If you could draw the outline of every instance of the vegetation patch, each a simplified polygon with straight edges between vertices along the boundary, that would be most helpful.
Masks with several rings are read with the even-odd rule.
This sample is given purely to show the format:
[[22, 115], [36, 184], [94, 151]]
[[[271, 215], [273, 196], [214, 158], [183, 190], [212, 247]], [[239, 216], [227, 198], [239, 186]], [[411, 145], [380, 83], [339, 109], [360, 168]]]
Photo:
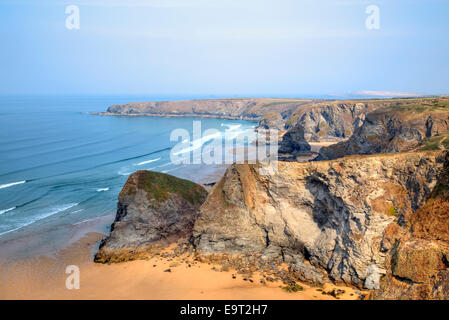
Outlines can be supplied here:
[[155, 199], [158, 203], [169, 199], [170, 194], [177, 194], [179, 195], [193, 205], [202, 203], [207, 195], [207, 191], [199, 185], [193, 182], [162, 173], [149, 171], [138, 171], [138, 181], [137, 188], [145, 190], [147, 193], [148, 200]]
[[284, 291], [292, 293], [292, 292], [296, 292], [303, 291], [304, 289], [304, 288], [296, 283], [292, 283], [288, 285], [281, 288], [284, 290]]
[[404, 104], [393, 106], [391, 108], [398, 111], [403, 112], [415, 112], [417, 113], [437, 111], [449, 111], [449, 99], [432, 99], [422, 99], [416, 103]]
[[265, 114], [262, 118], [262, 120], [274, 120], [278, 118], [278, 117], [282, 118], [280, 114], [278, 113], [269, 113]]
[[296, 103], [303, 102], [303, 100], [291, 100], [289, 101], [281, 101], [268, 103], [263, 105], [263, 107], [268, 107], [272, 106], [285, 104]]
[[420, 151], [426, 151], [437, 150], [441, 149], [439, 147], [440, 142], [443, 137], [439, 136], [435, 137], [434, 137], [424, 140], [421, 145]]
[[387, 211], [388, 211], [387, 213], [392, 216], [393, 216], [397, 217], [398, 215], [397, 208], [396, 210], [395, 205], [394, 207], [393, 205], [389, 207]]

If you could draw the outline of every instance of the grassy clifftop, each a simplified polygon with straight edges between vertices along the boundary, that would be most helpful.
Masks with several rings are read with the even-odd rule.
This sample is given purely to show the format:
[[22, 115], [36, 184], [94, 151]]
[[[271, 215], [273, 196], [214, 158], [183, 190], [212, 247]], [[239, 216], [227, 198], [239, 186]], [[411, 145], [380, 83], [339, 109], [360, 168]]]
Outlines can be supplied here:
[[138, 189], [146, 191], [148, 200], [154, 199], [158, 202], [166, 201], [170, 196], [172, 194], [177, 194], [179, 195], [193, 205], [202, 203], [207, 195], [207, 191], [201, 186], [193, 182], [166, 174], [157, 172], [141, 170], [136, 172], [130, 176], [121, 193], [120, 194], [119, 198], [125, 195], [129, 195], [134, 194]]

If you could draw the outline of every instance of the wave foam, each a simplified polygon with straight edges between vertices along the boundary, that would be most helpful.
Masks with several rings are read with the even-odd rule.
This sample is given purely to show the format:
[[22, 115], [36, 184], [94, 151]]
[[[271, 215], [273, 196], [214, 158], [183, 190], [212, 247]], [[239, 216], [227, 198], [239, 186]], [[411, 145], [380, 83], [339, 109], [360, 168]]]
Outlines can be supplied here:
[[139, 166], [147, 164], [154, 162], [155, 162], [161, 159], [162, 158], [156, 158], [158, 159], [153, 159], [145, 161], [135, 164], [137, 166]]
[[0, 235], [2, 235], [21, 229], [38, 221], [46, 218], [56, 214], [67, 210], [78, 205], [80, 203], [70, 203], [68, 204], [52, 207], [49, 212], [41, 214], [32, 218], [32, 219], [16, 228], [0, 233]]
[[99, 188], [95, 191], [99, 192], [108, 191], [109, 189], [109, 187], [105, 188]]
[[13, 208], [9, 208], [4, 210], [0, 210], [0, 215], [13, 210], [17, 208], [15, 207], [11, 207]]
[[26, 180], [22, 181], [20, 181], [6, 184], [0, 185], [0, 189], [7, 188], [12, 186], [26, 183]]

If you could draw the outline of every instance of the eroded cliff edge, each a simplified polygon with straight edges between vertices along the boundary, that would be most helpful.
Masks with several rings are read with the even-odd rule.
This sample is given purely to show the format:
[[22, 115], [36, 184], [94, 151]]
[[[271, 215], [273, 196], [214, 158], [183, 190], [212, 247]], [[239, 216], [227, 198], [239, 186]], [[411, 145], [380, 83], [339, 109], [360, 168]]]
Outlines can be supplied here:
[[215, 185], [201, 209], [193, 230], [194, 243], [199, 253], [231, 255], [253, 253], [259, 253], [262, 261], [279, 258], [300, 268], [310, 264], [318, 272], [324, 269], [332, 280], [377, 289], [381, 274], [386, 274], [386, 253], [381, 247], [383, 233], [389, 224], [402, 224], [420, 207], [437, 184], [437, 178], [443, 169], [444, 155], [440, 152], [349, 157], [339, 160], [309, 163], [279, 162], [277, 171], [271, 172], [263, 165], [236, 164], [229, 168], [220, 182]]

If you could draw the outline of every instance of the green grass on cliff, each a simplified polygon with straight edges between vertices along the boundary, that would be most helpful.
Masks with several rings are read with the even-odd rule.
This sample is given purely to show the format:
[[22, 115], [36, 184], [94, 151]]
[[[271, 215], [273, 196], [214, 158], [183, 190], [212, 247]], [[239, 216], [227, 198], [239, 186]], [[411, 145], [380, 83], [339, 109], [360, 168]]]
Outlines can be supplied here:
[[439, 144], [441, 140], [444, 137], [438, 136], [437, 137], [433, 137], [429, 139], [427, 139], [422, 142], [422, 146], [420, 149], [420, 151], [426, 151], [439, 150]]
[[141, 171], [138, 180], [137, 188], [146, 190], [148, 199], [155, 199], [158, 203], [167, 200], [170, 196], [170, 194], [177, 194], [179, 195], [193, 205], [200, 204], [202, 203], [207, 195], [207, 191], [199, 185], [193, 182], [162, 173], [149, 171]]
[[449, 133], [445, 133], [445, 134], [438, 136], [431, 137], [426, 139], [421, 142], [421, 146], [419, 150], [420, 151], [429, 151], [440, 150], [440, 144], [447, 150], [449, 150]]
[[405, 104], [393, 106], [391, 108], [398, 111], [403, 112], [414, 112], [418, 113], [438, 111], [449, 111], [449, 99], [426, 99], [428, 100], [423, 100], [417, 103]]
[[263, 115], [261, 119], [264, 120], [264, 119], [269, 120], [274, 120], [279, 117], [281, 117], [280, 113], [272, 112], [273, 113], [268, 113], [264, 115]]
[[278, 101], [264, 104], [263, 107], [269, 107], [278, 105], [287, 104], [295, 103], [304, 102], [304, 100], [287, 100], [283, 101]]

